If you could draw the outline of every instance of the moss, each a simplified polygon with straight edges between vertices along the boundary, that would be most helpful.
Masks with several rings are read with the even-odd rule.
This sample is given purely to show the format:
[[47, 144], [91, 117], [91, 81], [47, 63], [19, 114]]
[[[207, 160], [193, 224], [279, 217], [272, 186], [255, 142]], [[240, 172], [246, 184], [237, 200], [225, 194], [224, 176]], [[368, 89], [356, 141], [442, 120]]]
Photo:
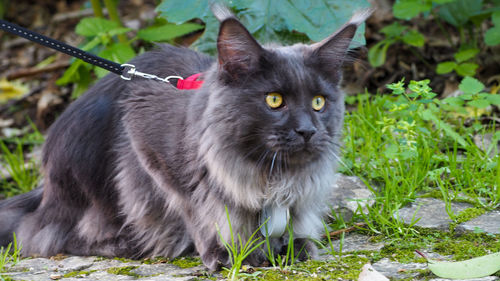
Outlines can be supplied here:
[[127, 263], [134, 262], [135, 260], [130, 259], [121, 257], [117, 257], [113, 258], [113, 260], [122, 261], [120, 262]]
[[344, 256], [339, 260], [320, 261], [316, 260], [311, 260], [298, 263], [283, 270], [278, 268], [276, 269], [267, 269], [263, 270], [255, 269], [259, 272], [258, 277], [259, 280], [273, 281], [282, 280], [309, 280], [313, 281], [326, 280], [357, 280], [361, 270], [362, 266], [368, 262], [368, 258], [363, 256], [351, 255], [349, 256]]
[[202, 265], [202, 262], [200, 258], [198, 257], [178, 257], [180, 258], [176, 258], [168, 262], [170, 263], [177, 266], [181, 268], [189, 268], [197, 266]]
[[446, 237], [437, 242], [433, 246], [433, 250], [442, 255], [453, 255], [453, 259], [457, 261], [464, 260], [485, 255], [491, 253], [500, 251], [500, 235], [494, 235], [492, 236], [484, 234], [469, 233], [469, 234], [457, 236], [452, 236]]
[[107, 271], [108, 273], [118, 275], [124, 275], [136, 277], [143, 277], [131, 271], [139, 267], [137, 266], [126, 266], [124, 267], [117, 267], [109, 268]]
[[164, 257], [154, 257], [152, 258], [147, 258], [141, 261], [144, 264], [159, 264], [168, 263], [169, 261], [169, 259]]
[[468, 221], [481, 215], [485, 213], [487, 211], [481, 208], [466, 208], [466, 209], [460, 212], [456, 215], [453, 223], [451, 223], [449, 228], [451, 233], [452, 232], [453, 232], [458, 224]]
[[90, 271], [77, 271], [69, 272], [63, 275], [63, 278], [67, 278], [81, 276], [87, 276], [96, 271], [94, 270]]
[[[415, 262], [416, 258], [414, 252], [421, 247], [419, 243], [410, 243], [412, 242], [405, 243], [401, 243], [397, 243], [385, 245], [381, 250], [381, 256], [386, 257], [393, 261], [397, 261], [402, 263], [406, 263]], [[425, 259], [422, 258], [421, 262], [425, 262]]]

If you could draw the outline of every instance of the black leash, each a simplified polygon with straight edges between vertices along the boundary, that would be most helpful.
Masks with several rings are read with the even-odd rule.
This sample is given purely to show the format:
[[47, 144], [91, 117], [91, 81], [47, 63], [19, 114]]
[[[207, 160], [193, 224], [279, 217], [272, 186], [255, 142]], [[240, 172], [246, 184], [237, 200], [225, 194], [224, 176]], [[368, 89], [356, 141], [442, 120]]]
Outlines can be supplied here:
[[121, 76], [125, 80], [130, 80], [134, 76], [139, 76], [146, 79], [151, 79], [170, 83], [169, 79], [178, 79], [182, 80], [183, 78], [179, 76], [169, 76], [165, 78], [162, 78], [155, 75], [137, 71], [134, 65], [126, 64], [121, 65], [117, 63], [97, 56], [74, 47], [27, 29], [1, 19], [0, 20], [0, 29], [19, 36], [29, 40], [82, 60], [88, 63], [110, 71]]
[[110, 71], [119, 75], [122, 75], [125, 68], [119, 64], [100, 57], [94, 55], [56, 40], [50, 38], [35, 32], [29, 30], [12, 23], [0, 19], [0, 29], [22, 37], [29, 40], [34, 42], [56, 50], [69, 55], [80, 59], [86, 62]]

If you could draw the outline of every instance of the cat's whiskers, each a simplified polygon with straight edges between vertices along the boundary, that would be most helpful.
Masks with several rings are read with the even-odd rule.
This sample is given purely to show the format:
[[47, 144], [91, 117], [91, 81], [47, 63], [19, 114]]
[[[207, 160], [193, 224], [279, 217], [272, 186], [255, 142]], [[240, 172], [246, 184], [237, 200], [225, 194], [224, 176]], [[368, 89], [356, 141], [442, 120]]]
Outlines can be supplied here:
[[273, 156], [270, 169], [269, 176], [270, 177], [272, 177], [273, 167], [274, 169], [275, 162], [278, 152], [279, 151], [276, 151]]
[[259, 149], [265, 146], [265, 144], [260, 144], [256, 146], [244, 155], [243, 154], [242, 160], [246, 160], [248, 157]]
[[261, 155], [259, 158], [259, 160], [257, 162], [257, 169], [260, 170], [262, 169], [262, 166], [265, 162], [265, 160], [270, 151], [271, 150], [266, 149]]

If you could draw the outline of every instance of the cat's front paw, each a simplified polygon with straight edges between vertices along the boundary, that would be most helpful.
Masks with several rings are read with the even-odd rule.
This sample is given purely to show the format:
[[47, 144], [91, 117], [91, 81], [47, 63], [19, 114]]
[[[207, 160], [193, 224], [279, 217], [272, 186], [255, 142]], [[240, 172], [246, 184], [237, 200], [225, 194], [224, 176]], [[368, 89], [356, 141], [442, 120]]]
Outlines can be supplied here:
[[294, 249], [298, 254], [298, 255], [297, 259], [300, 261], [304, 261], [310, 259], [317, 259], [318, 257], [318, 251], [317, 247], [311, 240], [304, 238], [299, 238], [294, 240]]
[[245, 264], [252, 265], [250, 266], [257, 267], [268, 266], [269, 264], [268, 258], [260, 248], [259, 248], [250, 253], [250, 254], [245, 260]]
[[218, 271], [219, 270], [223, 267], [230, 267], [230, 263], [229, 256], [226, 249], [218, 247], [215, 247], [201, 254], [201, 258], [205, 266], [212, 272]]

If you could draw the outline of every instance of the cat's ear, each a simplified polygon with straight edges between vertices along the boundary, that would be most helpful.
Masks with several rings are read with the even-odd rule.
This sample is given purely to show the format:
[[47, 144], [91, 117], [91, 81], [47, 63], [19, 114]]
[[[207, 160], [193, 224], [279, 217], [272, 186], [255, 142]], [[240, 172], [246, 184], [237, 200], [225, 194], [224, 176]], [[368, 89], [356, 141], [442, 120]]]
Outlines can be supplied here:
[[218, 55], [218, 59], [220, 67], [234, 78], [238, 77], [242, 74], [247, 74], [257, 68], [263, 53], [263, 49], [257, 41], [252, 36], [248, 30], [234, 17], [228, 17], [221, 22], [221, 24], [217, 41]]
[[358, 27], [362, 23], [370, 16], [373, 11], [372, 9], [367, 9], [355, 13], [351, 19], [334, 33], [325, 39], [315, 44], [311, 45], [312, 51], [310, 59], [324, 71], [333, 78], [340, 77], [340, 69], [345, 60], [348, 58], [347, 53], [350, 45]]

